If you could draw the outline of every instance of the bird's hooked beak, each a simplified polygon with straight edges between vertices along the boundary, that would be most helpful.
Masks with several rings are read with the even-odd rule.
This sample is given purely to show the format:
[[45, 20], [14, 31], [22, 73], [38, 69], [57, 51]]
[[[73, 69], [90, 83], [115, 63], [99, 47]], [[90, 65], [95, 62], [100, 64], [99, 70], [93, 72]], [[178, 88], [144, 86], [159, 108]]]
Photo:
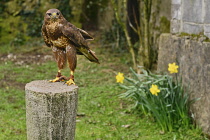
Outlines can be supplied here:
[[54, 12], [53, 14], [52, 12], [51, 19], [54, 20], [58, 18], [58, 17], [56, 12]]

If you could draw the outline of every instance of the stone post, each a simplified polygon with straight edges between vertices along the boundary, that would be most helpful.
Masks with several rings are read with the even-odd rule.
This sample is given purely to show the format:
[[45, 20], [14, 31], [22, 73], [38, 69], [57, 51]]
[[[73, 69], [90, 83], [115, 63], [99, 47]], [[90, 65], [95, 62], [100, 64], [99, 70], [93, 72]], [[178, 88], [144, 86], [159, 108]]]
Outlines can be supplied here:
[[27, 136], [27, 140], [74, 140], [75, 134], [76, 117], [77, 103], [77, 96], [78, 86], [68, 86], [61, 82], [51, 83], [45, 80], [41, 80], [37, 81], [33, 81], [25, 85], [26, 113]]

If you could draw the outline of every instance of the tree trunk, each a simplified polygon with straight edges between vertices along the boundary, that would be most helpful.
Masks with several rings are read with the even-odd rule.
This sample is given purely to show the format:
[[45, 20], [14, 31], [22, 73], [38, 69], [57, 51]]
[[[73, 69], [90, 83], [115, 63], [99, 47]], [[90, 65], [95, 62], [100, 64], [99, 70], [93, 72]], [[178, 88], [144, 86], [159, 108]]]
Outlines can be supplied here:
[[143, 42], [142, 46], [139, 47], [139, 64], [145, 67], [145, 69], [150, 69], [151, 67], [151, 51], [150, 34], [150, 26], [149, 28], [150, 20], [151, 12], [152, 0], [144, 0], [144, 4], [143, 8], [145, 9], [143, 9], [144, 15], [143, 20], [144, 24], [143, 29]]
[[139, 4], [138, 0], [127, 0], [127, 26], [128, 33], [131, 39], [131, 43], [134, 45], [135, 43], [139, 41], [139, 37], [138, 35], [133, 29], [130, 25], [131, 23], [132, 25], [136, 30], [140, 24], [139, 13]]

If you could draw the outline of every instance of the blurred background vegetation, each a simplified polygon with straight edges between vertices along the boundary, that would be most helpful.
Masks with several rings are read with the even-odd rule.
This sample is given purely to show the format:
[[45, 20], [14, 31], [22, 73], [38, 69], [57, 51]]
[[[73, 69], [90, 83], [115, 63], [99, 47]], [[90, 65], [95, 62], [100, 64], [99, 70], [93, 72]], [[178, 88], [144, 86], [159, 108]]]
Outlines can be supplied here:
[[[66, 19], [78, 27], [86, 30], [97, 31], [97, 37], [100, 37], [101, 46], [110, 48], [114, 51], [125, 53], [131, 53], [131, 59], [134, 69], [138, 65], [145, 65], [146, 68], [150, 69], [155, 67], [157, 57], [158, 43], [159, 35], [170, 31], [170, 0], [124, 0], [120, 1], [116, 0], [64, 0], [60, 1], [56, 0], [0, 0], [0, 45], [18, 46], [26, 44], [28, 42], [42, 42], [41, 38], [41, 28], [45, 12], [49, 9], [56, 8], [62, 12]], [[144, 58], [140, 56], [149, 58], [149, 64], [143, 63]], [[148, 46], [148, 55], [141, 51], [146, 50]]]

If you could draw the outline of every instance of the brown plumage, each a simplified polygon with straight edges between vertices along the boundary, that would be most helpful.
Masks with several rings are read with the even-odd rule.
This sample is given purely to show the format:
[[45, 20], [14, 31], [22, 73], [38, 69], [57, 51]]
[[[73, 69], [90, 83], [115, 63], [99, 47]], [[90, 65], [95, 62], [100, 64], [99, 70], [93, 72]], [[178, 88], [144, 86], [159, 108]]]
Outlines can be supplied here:
[[[87, 40], [93, 40], [93, 38], [85, 31], [76, 27], [65, 19], [62, 14], [58, 9], [51, 9], [46, 12], [44, 19], [44, 23], [42, 27], [42, 35], [47, 46], [52, 48], [53, 53], [57, 62], [58, 68], [58, 73], [55, 79], [49, 81], [54, 82], [56, 82], [64, 80], [68, 80], [66, 83], [69, 85], [74, 84], [74, 74], [73, 76], [77, 63], [77, 58], [76, 54], [83, 55], [89, 60], [92, 62], [99, 63], [99, 61], [92, 50], [91, 51], [87, 44]], [[62, 76], [61, 71], [64, 67], [66, 63], [67, 60], [71, 71], [70, 76], [70, 78], [66, 78], [65, 76]]]

